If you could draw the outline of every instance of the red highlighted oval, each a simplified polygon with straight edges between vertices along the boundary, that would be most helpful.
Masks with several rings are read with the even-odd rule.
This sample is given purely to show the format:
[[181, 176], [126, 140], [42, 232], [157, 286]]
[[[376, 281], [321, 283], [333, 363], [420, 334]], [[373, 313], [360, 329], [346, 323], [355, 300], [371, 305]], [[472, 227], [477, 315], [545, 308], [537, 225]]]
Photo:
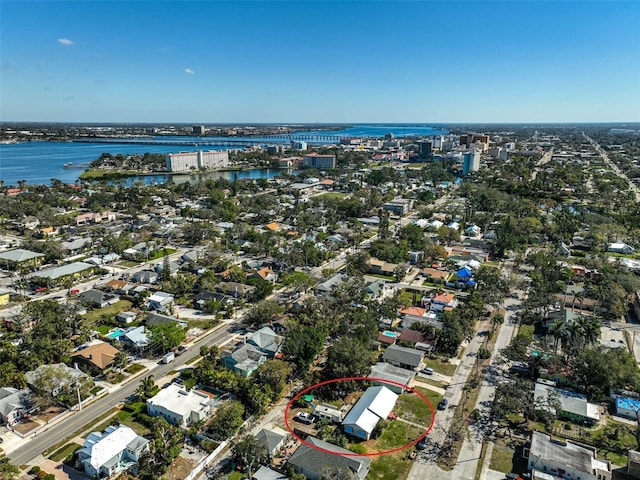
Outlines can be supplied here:
[[[286, 406], [284, 414], [284, 419], [287, 430], [298, 440], [306, 446], [326, 453], [349, 457], [354, 456], [366, 456], [371, 457], [385, 455], [404, 450], [413, 446], [429, 434], [433, 427], [435, 419], [435, 410], [428, 398], [413, 388], [399, 382], [375, 377], [344, 377], [321, 382], [306, 388], [297, 394], [290, 400]], [[429, 408], [431, 412], [431, 421], [425, 432], [418, 436], [418, 438], [411, 442], [396, 448], [383, 451], [363, 454], [357, 453], [339, 453], [319, 447], [308, 442], [295, 433], [293, 428], [291, 427], [287, 418], [289, 410], [296, 400], [310, 391], [322, 386], [343, 381], [375, 381], [399, 386], [421, 398]]]

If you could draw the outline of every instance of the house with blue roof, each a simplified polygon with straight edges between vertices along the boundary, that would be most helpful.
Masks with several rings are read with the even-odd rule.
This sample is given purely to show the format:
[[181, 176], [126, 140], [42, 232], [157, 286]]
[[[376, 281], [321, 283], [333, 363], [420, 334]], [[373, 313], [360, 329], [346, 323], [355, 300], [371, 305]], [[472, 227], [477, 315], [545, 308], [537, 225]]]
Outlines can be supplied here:
[[638, 416], [638, 412], [640, 412], [640, 400], [634, 398], [622, 396], [616, 396], [615, 402], [616, 410], [617, 415], [628, 418], [633, 420], [637, 420]]

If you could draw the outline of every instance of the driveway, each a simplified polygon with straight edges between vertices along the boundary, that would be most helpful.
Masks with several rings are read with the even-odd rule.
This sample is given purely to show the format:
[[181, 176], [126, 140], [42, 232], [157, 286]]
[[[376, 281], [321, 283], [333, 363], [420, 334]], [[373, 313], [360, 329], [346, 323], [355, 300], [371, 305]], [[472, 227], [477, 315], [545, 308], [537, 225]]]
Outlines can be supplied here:
[[41, 470], [46, 472], [55, 475], [56, 480], [86, 480], [90, 478], [82, 473], [75, 470], [69, 467], [61, 462], [56, 462], [48, 459], [41, 462], [39, 466]]

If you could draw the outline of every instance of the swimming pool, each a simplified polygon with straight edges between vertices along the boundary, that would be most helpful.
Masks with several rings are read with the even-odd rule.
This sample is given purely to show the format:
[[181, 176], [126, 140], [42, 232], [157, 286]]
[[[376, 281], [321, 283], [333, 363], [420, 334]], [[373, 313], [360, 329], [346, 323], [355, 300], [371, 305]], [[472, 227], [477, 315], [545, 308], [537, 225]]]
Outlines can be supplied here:
[[116, 328], [105, 335], [105, 337], [111, 339], [115, 339], [122, 335], [122, 334], [126, 331], [120, 328]]
[[381, 333], [385, 336], [391, 337], [395, 338], [399, 336], [400, 335], [396, 332], [388, 331], [384, 331]]

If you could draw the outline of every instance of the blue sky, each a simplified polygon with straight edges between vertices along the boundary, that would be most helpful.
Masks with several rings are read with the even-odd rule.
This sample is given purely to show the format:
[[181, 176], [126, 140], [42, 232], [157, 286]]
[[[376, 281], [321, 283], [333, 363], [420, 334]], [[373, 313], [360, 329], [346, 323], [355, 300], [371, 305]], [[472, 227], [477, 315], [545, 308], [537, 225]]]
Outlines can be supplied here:
[[640, 121], [640, 2], [595, 1], [541, 2], [515, 1], [314, 2], [106, 1], [0, 1], [0, 121], [157, 122], [443, 122], [547, 122]]

